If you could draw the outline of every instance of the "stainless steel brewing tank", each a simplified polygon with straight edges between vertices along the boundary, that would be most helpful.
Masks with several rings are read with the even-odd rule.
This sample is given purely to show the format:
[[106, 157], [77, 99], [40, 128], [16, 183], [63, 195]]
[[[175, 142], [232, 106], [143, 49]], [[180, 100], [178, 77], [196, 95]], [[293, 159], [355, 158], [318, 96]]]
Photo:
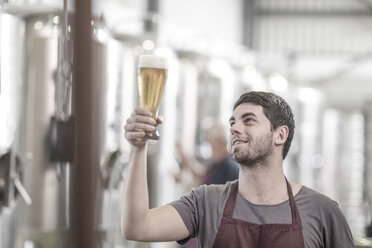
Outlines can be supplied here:
[[0, 11], [0, 42], [1, 46], [0, 55], [1, 64], [0, 75], [1, 75], [0, 84], [0, 176], [1, 183], [0, 188], [1, 195], [0, 202], [0, 247], [14, 247], [14, 220], [16, 215], [15, 208], [16, 191], [15, 190], [13, 177], [17, 176], [19, 162], [21, 161], [19, 150], [19, 124], [20, 122], [23, 85], [23, 77], [22, 79], [23, 68], [22, 64], [23, 58], [24, 24], [22, 19]]
[[37, 244], [41, 247], [68, 247], [69, 207], [68, 197], [69, 173], [69, 163], [51, 161], [49, 139], [48, 133], [52, 124], [52, 118], [55, 114], [56, 84], [56, 76], [58, 61], [59, 26], [53, 23], [54, 14], [26, 17], [25, 40], [25, 68], [24, 73], [25, 87], [23, 99], [24, 101], [21, 122], [21, 131], [20, 140], [22, 155], [24, 159], [24, 184], [32, 199], [32, 205], [26, 205], [23, 201], [19, 201], [16, 212], [18, 217], [16, 239], [16, 247], [22, 247], [26, 244]]

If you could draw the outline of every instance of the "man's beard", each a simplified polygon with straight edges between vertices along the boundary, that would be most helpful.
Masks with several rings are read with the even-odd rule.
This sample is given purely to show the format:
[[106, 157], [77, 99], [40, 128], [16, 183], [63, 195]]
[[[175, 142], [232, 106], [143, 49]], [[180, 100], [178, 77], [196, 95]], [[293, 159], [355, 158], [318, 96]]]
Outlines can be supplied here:
[[246, 147], [235, 148], [235, 151], [231, 151], [231, 155], [232, 159], [239, 163], [243, 167], [252, 168], [256, 166], [265, 164], [273, 151], [273, 142], [272, 133], [268, 134], [268, 135], [260, 137], [255, 141], [251, 139], [247, 142]]

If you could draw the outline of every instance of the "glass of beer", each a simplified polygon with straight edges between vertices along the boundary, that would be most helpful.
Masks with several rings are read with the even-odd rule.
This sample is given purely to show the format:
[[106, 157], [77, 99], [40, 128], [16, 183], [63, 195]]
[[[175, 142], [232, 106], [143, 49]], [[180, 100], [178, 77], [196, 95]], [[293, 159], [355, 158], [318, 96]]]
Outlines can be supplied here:
[[[167, 59], [163, 57], [155, 55], [150, 55], [146, 54], [139, 57], [138, 72], [138, 89], [139, 93], [140, 107], [149, 111], [152, 113], [152, 117], [156, 120], [157, 118], [159, 105], [167, 78], [168, 70], [168, 66]], [[159, 140], [160, 136], [157, 129], [153, 132], [146, 134], [145, 138], [152, 140]]]

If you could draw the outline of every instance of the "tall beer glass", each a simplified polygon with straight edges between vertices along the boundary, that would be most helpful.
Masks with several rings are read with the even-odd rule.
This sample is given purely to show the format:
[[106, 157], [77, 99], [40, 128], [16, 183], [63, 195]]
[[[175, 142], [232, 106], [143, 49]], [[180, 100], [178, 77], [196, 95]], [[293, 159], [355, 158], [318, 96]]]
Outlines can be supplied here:
[[[140, 107], [149, 111], [152, 113], [152, 117], [156, 120], [159, 106], [162, 95], [167, 78], [168, 71], [168, 66], [166, 58], [154, 55], [142, 55], [139, 57], [138, 72], [138, 87], [140, 103]], [[153, 132], [146, 134], [145, 138], [153, 140], [159, 140], [160, 136], [157, 129]]]

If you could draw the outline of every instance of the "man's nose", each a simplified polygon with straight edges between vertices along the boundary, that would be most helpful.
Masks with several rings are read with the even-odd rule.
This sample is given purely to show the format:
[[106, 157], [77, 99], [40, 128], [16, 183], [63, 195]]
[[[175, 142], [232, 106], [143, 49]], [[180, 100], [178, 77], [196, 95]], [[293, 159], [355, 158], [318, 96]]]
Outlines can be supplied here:
[[241, 127], [242, 129], [242, 127], [241, 123], [237, 121], [238, 122], [236, 122], [230, 126], [230, 132], [232, 135], [237, 134], [242, 132]]

